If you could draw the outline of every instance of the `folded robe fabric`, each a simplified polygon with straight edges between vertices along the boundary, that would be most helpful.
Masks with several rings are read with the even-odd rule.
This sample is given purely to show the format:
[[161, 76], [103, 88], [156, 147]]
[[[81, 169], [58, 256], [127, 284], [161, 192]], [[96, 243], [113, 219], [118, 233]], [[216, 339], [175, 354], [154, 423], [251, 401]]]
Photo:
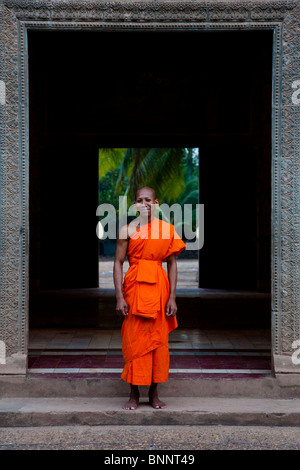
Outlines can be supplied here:
[[160, 307], [160, 300], [158, 280], [158, 261], [154, 260], [140, 259], [138, 261], [136, 281], [137, 283], [137, 306], [135, 312], [133, 309], [132, 314], [139, 315], [148, 318], [156, 318]]
[[[172, 254], [177, 255], [184, 250], [186, 246], [174, 229], [173, 225], [159, 219], [155, 218], [148, 224], [143, 226], [135, 232], [129, 241], [127, 254], [130, 266], [124, 278], [123, 289], [124, 298], [129, 308], [128, 316], [124, 317], [122, 328], [122, 348], [125, 366], [121, 376], [126, 382], [141, 385], [150, 383], [143, 383], [143, 376], [134, 377], [134, 361], [159, 348], [168, 347], [168, 333], [177, 327], [177, 317], [168, 317], [164, 314], [169, 297], [169, 283], [167, 274], [162, 265], [166, 258]], [[160, 373], [156, 377], [156, 381], [162, 376], [162, 381], [166, 381], [168, 362], [164, 360], [165, 364], [159, 364]], [[154, 361], [144, 361], [143, 364], [150, 364]], [[149, 371], [145, 372], [145, 376], [149, 377]]]

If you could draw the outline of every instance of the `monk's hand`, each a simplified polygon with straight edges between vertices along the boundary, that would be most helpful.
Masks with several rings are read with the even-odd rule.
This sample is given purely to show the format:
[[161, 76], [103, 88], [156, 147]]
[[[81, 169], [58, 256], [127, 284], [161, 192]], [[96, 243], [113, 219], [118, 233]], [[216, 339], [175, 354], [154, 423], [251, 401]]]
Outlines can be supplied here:
[[171, 298], [170, 297], [166, 307], [166, 316], [170, 317], [174, 317], [176, 315], [177, 311], [177, 306], [175, 300], [176, 299]]
[[128, 314], [128, 306], [124, 299], [125, 298], [119, 298], [118, 300], [117, 298], [116, 311], [118, 316], [127, 316]]

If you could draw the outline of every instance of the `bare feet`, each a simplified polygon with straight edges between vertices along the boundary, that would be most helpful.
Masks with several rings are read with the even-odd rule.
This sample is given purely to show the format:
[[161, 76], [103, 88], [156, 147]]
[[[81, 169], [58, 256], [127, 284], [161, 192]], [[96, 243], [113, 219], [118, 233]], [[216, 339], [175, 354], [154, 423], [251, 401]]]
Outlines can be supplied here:
[[134, 410], [138, 407], [139, 401], [139, 391], [138, 386], [134, 385], [131, 384], [131, 386], [130, 397], [128, 402], [124, 404], [122, 408], [126, 410]]
[[161, 409], [166, 408], [167, 405], [158, 398], [158, 396], [154, 396], [156, 397], [149, 397], [149, 401], [151, 406], [156, 409]]
[[152, 383], [149, 390], [149, 401], [151, 406], [156, 409], [161, 409], [166, 408], [167, 405], [158, 398], [157, 387], [157, 383]]
[[134, 397], [130, 398], [128, 402], [124, 404], [122, 408], [125, 410], [134, 410], [138, 407], [139, 399], [140, 398], [132, 398]]

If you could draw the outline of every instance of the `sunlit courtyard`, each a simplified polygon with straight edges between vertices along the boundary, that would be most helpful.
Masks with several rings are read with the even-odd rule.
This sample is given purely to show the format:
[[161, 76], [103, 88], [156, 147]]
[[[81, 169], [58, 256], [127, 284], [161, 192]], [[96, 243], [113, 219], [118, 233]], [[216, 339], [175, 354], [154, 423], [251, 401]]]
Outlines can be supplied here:
[[[177, 283], [177, 287], [181, 288], [185, 288], [198, 287], [198, 259], [183, 259], [177, 260], [178, 279]], [[113, 260], [99, 260], [99, 284], [100, 288], [114, 288], [113, 279]], [[123, 267], [124, 276], [129, 267], [128, 261], [125, 261]], [[167, 264], [163, 262], [163, 266], [167, 273]]]

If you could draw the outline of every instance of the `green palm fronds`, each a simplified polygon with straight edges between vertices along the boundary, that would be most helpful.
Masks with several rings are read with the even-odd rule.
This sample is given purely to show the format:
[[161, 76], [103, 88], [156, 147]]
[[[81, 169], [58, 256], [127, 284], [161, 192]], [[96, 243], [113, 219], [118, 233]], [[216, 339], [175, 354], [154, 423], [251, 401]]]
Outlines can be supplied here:
[[196, 204], [198, 201], [198, 175], [197, 158], [195, 158], [194, 149], [174, 148], [147, 148], [105, 149], [101, 148], [99, 151], [99, 178], [101, 187], [101, 180], [106, 175], [117, 172], [117, 178], [112, 189], [115, 195], [121, 194], [128, 196], [128, 205], [133, 203], [136, 190], [140, 187], [145, 186], [149, 186], [155, 189], [157, 198], [162, 202], [170, 204], [177, 202], [181, 204], [188, 203]]
[[99, 148], [99, 180], [103, 177], [110, 171], [117, 169], [122, 163], [124, 159], [124, 155], [127, 149], [107, 148]]

